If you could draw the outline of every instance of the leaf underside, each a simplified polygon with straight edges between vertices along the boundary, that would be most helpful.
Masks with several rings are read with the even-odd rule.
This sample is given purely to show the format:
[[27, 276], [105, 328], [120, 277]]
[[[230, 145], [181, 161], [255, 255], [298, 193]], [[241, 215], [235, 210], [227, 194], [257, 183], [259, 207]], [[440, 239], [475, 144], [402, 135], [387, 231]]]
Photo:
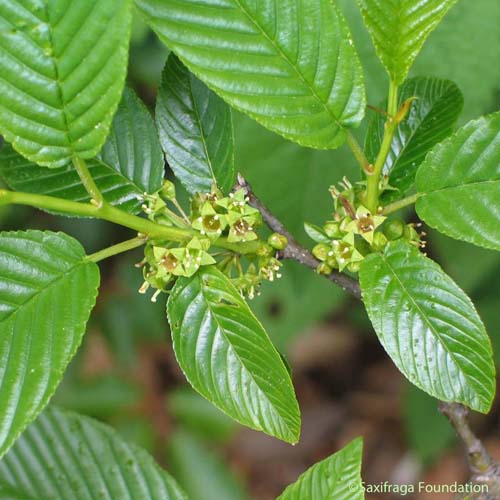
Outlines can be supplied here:
[[500, 251], [500, 112], [469, 122], [454, 135], [434, 148], [429, 154], [417, 173], [416, 183], [418, 191], [424, 194], [417, 201], [416, 207], [419, 217], [432, 227], [449, 236], [491, 249]]
[[67, 164], [73, 156], [92, 158], [99, 152], [108, 134], [112, 118], [118, 106], [126, 75], [131, 17], [131, 0], [89, 0], [82, 2], [77, 0], [39, 1], [2, 0], [0, 4], [0, 123], [0, 132], [23, 156], [40, 165], [55, 167]]
[[397, 242], [389, 245], [383, 254], [373, 254], [367, 257], [361, 266], [360, 281], [365, 305], [374, 328], [383, 346], [398, 368], [413, 384], [440, 400], [459, 402], [485, 414], [489, 411], [495, 392], [495, 371], [493, 363], [491, 343], [480, 319], [469, 298], [442, 270], [437, 264], [421, 254], [418, 249], [406, 243]]
[[378, 56], [394, 84], [400, 85], [404, 82], [414, 61], [422, 48], [427, 38], [458, 0], [408, 0], [356, 0], [360, 9], [366, 26], [370, 34]]
[[[391, 148], [383, 170], [384, 175], [388, 176], [390, 186], [397, 189], [397, 195], [402, 196], [413, 186], [417, 169], [424, 160], [426, 155], [433, 147], [451, 134], [463, 106], [463, 97], [457, 86], [452, 82], [436, 78], [418, 77], [406, 81], [400, 89], [399, 104], [402, 105], [408, 98], [415, 97], [407, 117], [398, 127], [392, 142]], [[373, 163], [380, 149], [384, 133], [385, 116], [377, 113], [371, 122], [367, 133], [365, 149], [369, 161]], [[394, 197], [393, 191], [387, 192]], [[381, 107], [386, 108], [385, 102]]]
[[297, 481], [287, 487], [277, 500], [302, 500], [306, 499], [315, 500], [331, 499], [340, 500], [364, 500], [361, 476], [362, 448], [362, 441], [359, 437], [338, 452], [324, 460], [314, 465], [301, 475]]
[[266, 127], [301, 145], [322, 149], [335, 148], [345, 142], [345, 129], [358, 126], [364, 116], [365, 95], [362, 71], [346, 21], [337, 6], [329, 0], [266, 0], [257, 3], [249, 0], [214, 0], [202, 3], [196, 0], [137, 0], [137, 5], [147, 21], [160, 37], [200, 79], [234, 107], [246, 113]]
[[170, 54], [164, 70], [156, 106], [156, 118], [161, 142], [169, 164], [175, 175], [191, 194], [210, 192], [212, 185], [217, 185], [225, 193], [230, 191], [235, 182], [233, 126], [230, 107], [203, 83], [190, 73], [174, 54]]
[[96, 264], [84, 261], [84, 250], [77, 241], [61, 233], [27, 231], [0, 233], [0, 456], [4, 453], [24, 429], [43, 409], [59, 383], [67, 366], [81, 342], [91, 310], [95, 303], [99, 281], [99, 272]]
[[185, 496], [173, 479], [155, 463], [151, 456], [138, 446], [128, 443], [111, 428], [90, 418], [50, 406], [28, 428], [0, 462], [0, 498], [31, 500], [93, 500], [99, 498], [114, 499], [161, 500], [187, 500]]
[[208, 266], [189, 279], [182, 278], [177, 281], [168, 302], [168, 316], [172, 331], [173, 345], [177, 360], [191, 385], [207, 399], [238, 422], [292, 443], [297, 442], [300, 431], [300, 415], [289, 374], [280, 357], [263, 328], [229, 280], [217, 269]]

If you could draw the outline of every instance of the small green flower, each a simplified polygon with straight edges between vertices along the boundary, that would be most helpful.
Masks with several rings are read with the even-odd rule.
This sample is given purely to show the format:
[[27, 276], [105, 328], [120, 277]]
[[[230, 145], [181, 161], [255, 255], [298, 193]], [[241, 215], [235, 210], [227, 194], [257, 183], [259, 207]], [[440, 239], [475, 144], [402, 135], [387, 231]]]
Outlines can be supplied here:
[[258, 239], [258, 236], [254, 230], [253, 219], [245, 217], [242, 217], [233, 222], [229, 222], [230, 228], [227, 240], [232, 243], [233, 242], [241, 242], [252, 241]]
[[346, 231], [359, 235], [366, 240], [369, 244], [373, 243], [374, 234], [376, 229], [386, 220], [385, 216], [373, 214], [364, 206], [359, 206], [356, 211], [355, 215], [355, 219], [348, 222], [345, 226]]
[[349, 233], [341, 240], [333, 240], [333, 253], [337, 261], [339, 270], [341, 271], [349, 264], [355, 262], [360, 262], [365, 258], [357, 249], [355, 245], [355, 238], [353, 233]]
[[171, 248], [166, 248], [158, 246], [153, 247], [155, 261], [157, 265], [156, 276], [162, 278], [169, 275], [190, 277], [196, 273], [201, 266], [210, 265], [216, 262], [213, 258], [207, 251], [210, 245], [195, 237], [185, 247]]
[[274, 257], [269, 258], [260, 260], [259, 265], [260, 268], [259, 275], [264, 279], [271, 282], [278, 278], [282, 277], [281, 273], [279, 272], [283, 264]]
[[200, 215], [192, 223], [192, 227], [200, 232], [201, 235], [206, 236], [212, 240], [217, 239], [227, 226], [227, 220], [226, 216], [217, 212], [216, 211], [212, 203], [206, 202], [201, 206]]

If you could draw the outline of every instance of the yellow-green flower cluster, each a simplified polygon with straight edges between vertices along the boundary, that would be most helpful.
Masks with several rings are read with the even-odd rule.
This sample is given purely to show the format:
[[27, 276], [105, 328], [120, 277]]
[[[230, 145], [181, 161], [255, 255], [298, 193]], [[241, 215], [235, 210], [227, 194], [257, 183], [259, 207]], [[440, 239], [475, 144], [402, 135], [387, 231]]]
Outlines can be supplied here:
[[365, 207], [360, 199], [361, 191], [351, 185], [345, 178], [340, 185], [342, 189], [332, 186], [330, 189], [334, 202], [333, 220], [327, 221], [322, 227], [306, 224], [305, 229], [309, 236], [318, 243], [313, 249], [313, 254], [320, 262], [317, 269], [319, 273], [329, 274], [335, 269], [342, 271], [346, 269], [352, 272], [358, 272], [365, 256], [371, 253], [383, 250], [389, 241], [404, 238], [410, 243], [419, 246], [423, 246], [420, 237], [413, 224], [406, 224], [398, 220], [389, 220], [379, 212], [373, 213]]

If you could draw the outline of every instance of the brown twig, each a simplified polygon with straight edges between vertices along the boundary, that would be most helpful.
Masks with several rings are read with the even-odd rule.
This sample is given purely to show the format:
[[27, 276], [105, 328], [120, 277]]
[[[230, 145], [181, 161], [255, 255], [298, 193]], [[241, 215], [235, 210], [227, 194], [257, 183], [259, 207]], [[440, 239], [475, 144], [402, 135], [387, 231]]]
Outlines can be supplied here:
[[449, 420], [463, 444], [467, 457], [471, 474], [470, 483], [483, 485], [487, 485], [488, 492], [469, 496], [465, 498], [480, 500], [478, 499], [496, 499], [500, 498], [500, 468], [498, 464], [493, 461], [482, 442], [473, 432], [468, 421], [469, 409], [461, 404], [457, 403], [439, 402], [439, 411]]
[[[238, 179], [236, 187], [244, 190], [249, 199], [249, 203], [260, 212], [264, 221], [271, 230], [286, 237], [288, 241], [288, 245], [281, 253], [281, 258], [294, 260], [312, 269], [316, 269], [320, 263], [308, 250], [300, 245], [286, 228], [280, 220], [275, 217], [272, 213], [260, 200], [254, 193], [249, 183], [245, 180], [241, 174], [238, 174]], [[351, 277], [336, 271], [328, 275], [324, 275], [325, 277], [336, 284], [356, 298], [361, 300], [361, 293], [359, 283]]]

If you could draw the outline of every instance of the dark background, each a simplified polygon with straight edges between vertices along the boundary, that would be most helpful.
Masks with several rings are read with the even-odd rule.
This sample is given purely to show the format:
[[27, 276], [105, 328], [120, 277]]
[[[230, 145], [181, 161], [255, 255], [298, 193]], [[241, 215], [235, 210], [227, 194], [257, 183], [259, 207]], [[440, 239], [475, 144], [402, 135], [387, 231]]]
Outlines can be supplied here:
[[[273, 499], [309, 465], [331, 454], [358, 434], [365, 438], [363, 477], [367, 483], [389, 482], [410, 484], [420, 480], [441, 484], [467, 479], [465, 461], [449, 425], [437, 410], [437, 402], [406, 382], [380, 347], [361, 305], [338, 290], [334, 285], [293, 263], [285, 263], [283, 279], [264, 288], [262, 296], [250, 303], [280, 350], [289, 358], [303, 415], [303, 430], [300, 444], [293, 447], [236, 425], [189, 389], [173, 358], [165, 312], [165, 296], [156, 305], [136, 292], [142, 280], [133, 263], [140, 260], [140, 254], [122, 256], [103, 263], [100, 296], [83, 345], [54, 400], [59, 404], [108, 422], [127, 438], [147, 448], [179, 481], [193, 500]], [[237, 167], [252, 184], [257, 194], [305, 245], [312, 246], [303, 232], [303, 221], [321, 224], [332, 210], [328, 187], [346, 175], [355, 182], [360, 177], [347, 148], [325, 153], [301, 148], [279, 137], [235, 112]], [[465, 94], [465, 106], [460, 123], [500, 108], [500, 4], [495, 0], [461, 0], [430, 37], [411, 74], [453, 79]], [[429, 232], [429, 253], [473, 298], [495, 345], [496, 360], [500, 362], [499, 301], [500, 261], [497, 254]], [[89, 253], [126, 238], [130, 233], [103, 222], [58, 218], [18, 206], [0, 209], [0, 227], [60, 229], [78, 238]], [[153, 106], [160, 73], [168, 53], [139, 19], [135, 20], [128, 82], [149, 105]], [[348, 18], [364, 65], [369, 104], [377, 105], [386, 92], [387, 80], [352, 0], [339, 2]], [[489, 416], [473, 415], [473, 423], [494, 457], [500, 459], [500, 422], [498, 404]], [[367, 495], [371, 499], [391, 499], [390, 495]], [[432, 494], [413, 498], [449, 498]], [[362, 141], [364, 131], [356, 132]]]

